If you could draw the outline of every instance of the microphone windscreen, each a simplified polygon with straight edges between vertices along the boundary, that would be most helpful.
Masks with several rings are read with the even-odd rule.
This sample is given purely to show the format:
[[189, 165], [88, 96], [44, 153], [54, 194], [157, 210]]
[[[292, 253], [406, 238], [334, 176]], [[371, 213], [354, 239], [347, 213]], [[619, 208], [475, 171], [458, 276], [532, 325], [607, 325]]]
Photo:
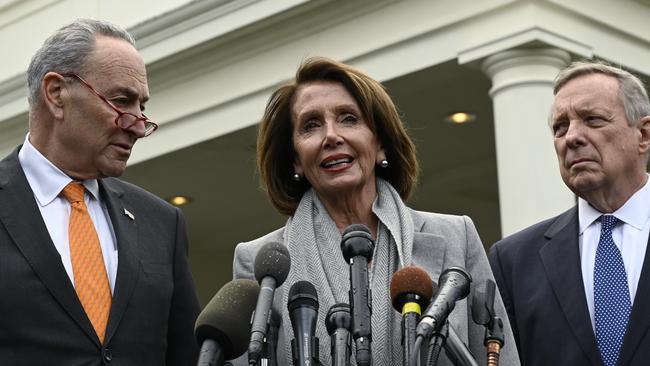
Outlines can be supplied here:
[[368, 227], [366, 225], [360, 224], [354, 224], [347, 226], [343, 233], [342, 236], [346, 236], [348, 234], [352, 232], [359, 231], [364, 232], [370, 235], [370, 231]]
[[345, 329], [349, 331], [352, 325], [352, 320], [350, 312], [350, 308], [349, 304], [345, 303], [336, 303], [330, 307], [327, 314], [325, 319], [326, 325], [327, 330], [329, 335], [332, 335], [337, 329], [341, 328]]
[[318, 308], [318, 299], [317, 292], [313, 284], [307, 281], [299, 281], [294, 283], [290, 289], [288, 299], [288, 306], [289, 312], [296, 308], [305, 305], [313, 308], [317, 310]]
[[390, 294], [393, 307], [401, 313], [403, 305], [403, 295], [410, 294], [418, 295], [422, 300], [417, 302], [423, 307], [427, 306], [434, 293], [434, 283], [428, 273], [422, 268], [415, 266], [404, 267], [393, 274], [390, 284]]
[[475, 323], [482, 325], [488, 324], [494, 314], [494, 309], [493, 309], [496, 286], [492, 280], [488, 279], [484, 284], [483, 289], [477, 289], [474, 293], [472, 301], [472, 317]]
[[238, 357], [246, 351], [249, 342], [250, 324], [251, 315], [255, 309], [257, 299], [260, 289], [256, 281], [244, 279], [239, 279], [227, 282], [214, 296], [199, 315], [195, 324], [195, 334], [200, 345], [206, 339], [214, 339], [222, 348], [225, 359], [233, 359]]
[[485, 325], [489, 323], [490, 319], [490, 315], [486, 306], [487, 299], [486, 298], [486, 294], [482, 291], [477, 289], [474, 293], [471, 309], [473, 321], [477, 324], [481, 325]]
[[372, 236], [368, 227], [362, 224], [352, 224], [345, 229], [342, 235], [341, 242], [341, 246], [343, 257], [348, 263], [352, 257], [358, 256], [362, 256], [369, 260], [372, 258], [374, 247], [374, 242]]
[[277, 287], [281, 286], [287, 278], [291, 264], [289, 252], [286, 246], [277, 242], [271, 242], [264, 245], [259, 251], [255, 259], [254, 270], [256, 280], [257, 280], [260, 284], [263, 278], [269, 276], [275, 279]]

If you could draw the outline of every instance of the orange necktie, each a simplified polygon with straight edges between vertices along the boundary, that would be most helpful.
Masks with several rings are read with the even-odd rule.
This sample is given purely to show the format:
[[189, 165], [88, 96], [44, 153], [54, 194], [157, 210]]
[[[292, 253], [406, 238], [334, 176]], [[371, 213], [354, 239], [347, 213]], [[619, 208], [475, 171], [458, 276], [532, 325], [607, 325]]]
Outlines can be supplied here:
[[71, 210], [69, 224], [69, 240], [71, 259], [73, 270], [75, 287], [78, 297], [100, 340], [103, 344], [112, 300], [106, 269], [97, 233], [84, 201], [85, 187], [78, 183], [71, 182], [63, 189], [62, 194], [71, 203]]

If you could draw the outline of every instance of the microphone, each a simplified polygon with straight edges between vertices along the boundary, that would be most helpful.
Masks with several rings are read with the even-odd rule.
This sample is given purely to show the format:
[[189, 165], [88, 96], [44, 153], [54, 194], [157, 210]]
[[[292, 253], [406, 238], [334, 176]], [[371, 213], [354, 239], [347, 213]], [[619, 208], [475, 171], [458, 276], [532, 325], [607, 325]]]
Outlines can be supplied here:
[[390, 295], [394, 309], [402, 314], [402, 335], [403, 357], [403, 364], [408, 365], [411, 355], [414, 351], [414, 347], [416, 335], [416, 327], [423, 308], [428, 305], [433, 294], [437, 289], [437, 285], [433, 283], [429, 275], [424, 269], [414, 266], [409, 266], [401, 269], [394, 273], [391, 279], [390, 288]]
[[250, 339], [248, 349], [248, 355], [249, 365], [257, 365], [262, 355], [264, 342], [270, 317], [270, 312], [276, 287], [281, 285], [285, 281], [290, 269], [290, 258], [288, 250], [284, 245], [276, 242], [270, 242], [262, 247], [259, 251], [255, 259], [254, 270], [256, 279], [260, 284], [261, 288], [255, 309], [250, 334]]
[[350, 332], [352, 320], [350, 314], [350, 305], [343, 303], [337, 303], [330, 308], [326, 316], [326, 327], [331, 339], [331, 344], [332, 366], [350, 366], [351, 346], [351, 341]]
[[418, 324], [416, 330], [417, 337], [429, 338], [431, 333], [442, 325], [453, 310], [456, 302], [466, 297], [469, 293], [471, 280], [471, 276], [465, 271], [458, 267], [452, 267], [443, 271], [439, 278], [439, 290], [429, 307]]
[[[473, 321], [479, 325], [486, 325], [489, 323], [493, 309], [491, 304], [488, 301], [488, 294], [484, 291], [479, 288], [477, 288], [474, 293], [472, 301], [472, 305], [471, 309]], [[489, 290], [488, 280], [485, 284], [485, 290]], [[492, 302], [494, 299], [493, 294], [492, 296]]]
[[302, 366], [319, 365], [319, 352], [318, 339], [315, 335], [318, 312], [318, 298], [316, 290], [310, 282], [306, 281], [300, 281], [293, 284], [290, 290], [288, 301], [288, 308], [294, 334], [294, 338], [291, 343], [292, 348], [293, 364]]
[[474, 294], [472, 305], [472, 316], [475, 323], [482, 325], [486, 328], [484, 340], [484, 343], [487, 348], [487, 361], [488, 366], [497, 366], [499, 362], [500, 351], [504, 343], [503, 321], [494, 310], [494, 304], [496, 289], [496, 285], [493, 280], [488, 279], [485, 283], [485, 291], [477, 290]]
[[349, 297], [351, 306], [352, 320], [352, 334], [355, 341], [356, 349], [356, 361], [359, 366], [369, 366], [371, 363], [371, 343], [372, 339], [371, 330], [371, 315], [372, 311], [371, 304], [371, 291], [369, 287], [368, 276], [368, 261], [372, 258], [374, 247], [374, 243], [371, 236], [370, 231], [365, 225], [358, 224], [354, 224], [347, 227], [342, 235], [341, 247], [345, 260], [350, 264], [350, 286]]
[[253, 311], [259, 291], [259, 286], [254, 280], [238, 279], [227, 283], [218, 291], [198, 316], [195, 325], [195, 334], [199, 343], [202, 344], [197, 366], [213, 366], [222, 365], [224, 359], [233, 359], [238, 357], [246, 351], [250, 321], [250, 316]]

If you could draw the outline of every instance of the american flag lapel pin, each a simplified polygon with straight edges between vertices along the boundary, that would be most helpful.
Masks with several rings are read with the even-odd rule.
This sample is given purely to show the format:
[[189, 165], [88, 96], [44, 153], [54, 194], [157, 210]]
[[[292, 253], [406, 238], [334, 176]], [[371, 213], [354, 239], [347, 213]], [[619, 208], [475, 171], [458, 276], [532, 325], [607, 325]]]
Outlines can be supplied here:
[[135, 218], [133, 214], [125, 208], [124, 209], [124, 215], [125, 215], [131, 219], [133, 222], [135, 219]]

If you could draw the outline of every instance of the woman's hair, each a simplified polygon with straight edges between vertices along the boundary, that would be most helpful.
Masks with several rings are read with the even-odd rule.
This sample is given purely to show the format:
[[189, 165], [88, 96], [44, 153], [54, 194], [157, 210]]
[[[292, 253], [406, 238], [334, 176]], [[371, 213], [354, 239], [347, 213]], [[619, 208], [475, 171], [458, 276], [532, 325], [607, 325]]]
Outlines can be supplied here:
[[384, 149], [389, 164], [388, 168], [376, 168], [375, 173], [389, 182], [399, 193], [403, 200], [408, 198], [417, 182], [419, 170], [415, 146], [407, 133], [394, 104], [381, 84], [360, 71], [345, 64], [327, 58], [317, 57], [308, 59], [300, 66], [293, 81], [278, 88], [270, 97], [260, 124], [257, 141], [257, 162], [263, 187], [266, 189], [273, 204], [280, 213], [292, 215], [295, 211], [302, 196], [310, 187], [310, 183], [305, 179], [298, 181], [293, 180], [294, 169], [293, 165], [297, 157], [293, 147], [292, 134], [293, 129], [292, 110], [296, 92], [301, 85], [319, 81], [337, 82], [343, 85], [354, 98], [370, 128]]

